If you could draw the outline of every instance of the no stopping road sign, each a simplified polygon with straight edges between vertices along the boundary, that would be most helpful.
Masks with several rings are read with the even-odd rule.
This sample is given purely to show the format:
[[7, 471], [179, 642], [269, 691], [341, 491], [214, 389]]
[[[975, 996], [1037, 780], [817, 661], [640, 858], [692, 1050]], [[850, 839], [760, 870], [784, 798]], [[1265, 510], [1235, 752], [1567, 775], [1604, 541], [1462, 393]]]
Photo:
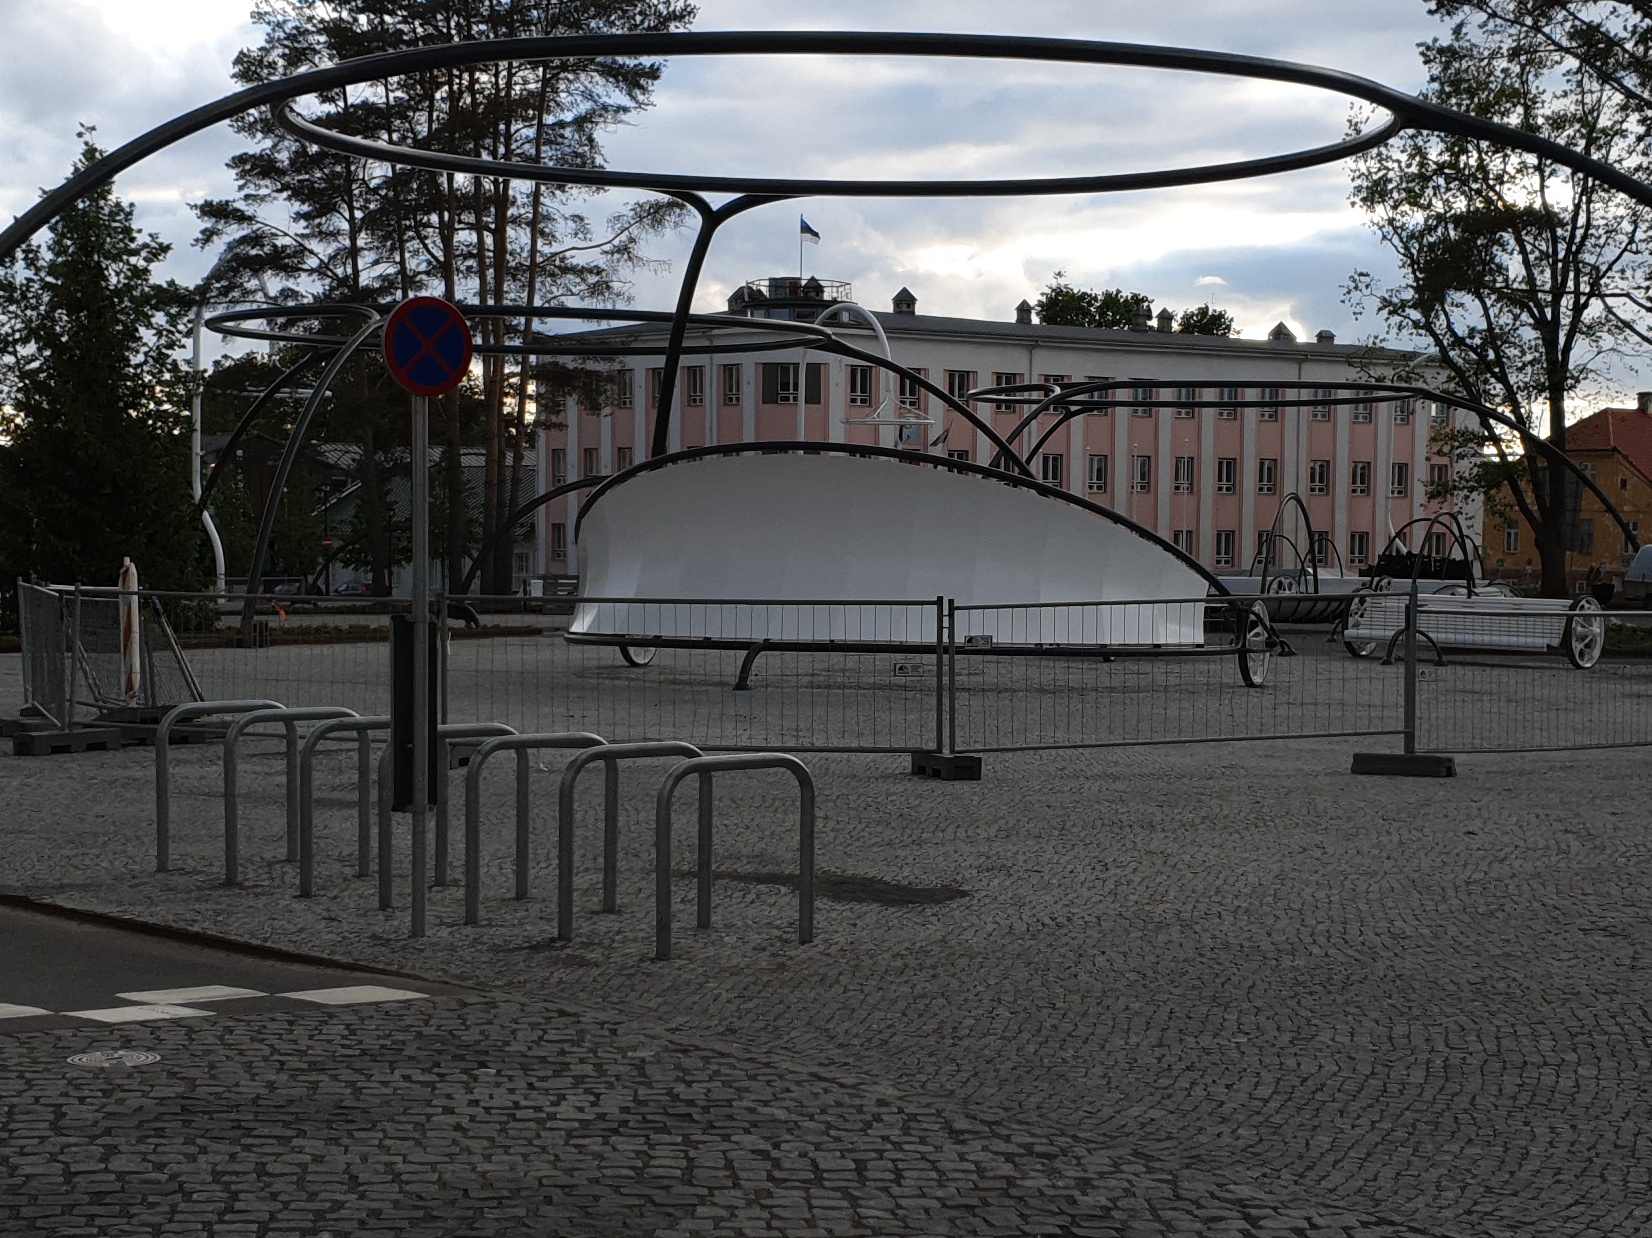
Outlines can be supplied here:
[[409, 392], [421, 396], [438, 396], [453, 390], [463, 381], [473, 356], [473, 340], [467, 320], [455, 306], [436, 296], [419, 296], [400, 303], [391, 313], [384, 328], [383, 349], [386, 364], [394, 380]]

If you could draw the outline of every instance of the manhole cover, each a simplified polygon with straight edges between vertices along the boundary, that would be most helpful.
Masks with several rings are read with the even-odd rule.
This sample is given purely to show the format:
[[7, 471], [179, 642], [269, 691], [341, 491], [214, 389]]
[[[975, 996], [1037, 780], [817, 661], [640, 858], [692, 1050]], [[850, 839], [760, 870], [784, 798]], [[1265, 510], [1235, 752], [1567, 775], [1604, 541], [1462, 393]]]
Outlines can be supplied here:
[[71, 1056], [68, 1060], [70, 1064], [93, 1068], [132, 1067], [155, 1063], [160, 1060], [158, 1054], [146, 1051], [121, 1049], [117, 1050], [88, 1052]]

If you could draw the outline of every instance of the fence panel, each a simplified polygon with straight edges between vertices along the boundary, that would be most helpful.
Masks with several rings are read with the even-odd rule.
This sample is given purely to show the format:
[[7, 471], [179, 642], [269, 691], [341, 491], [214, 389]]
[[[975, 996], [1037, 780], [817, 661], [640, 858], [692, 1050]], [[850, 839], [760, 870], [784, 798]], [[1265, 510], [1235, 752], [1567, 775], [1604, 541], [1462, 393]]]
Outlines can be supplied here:
[[1404, 670], [1350, 655], [1322, 629], [1277, 629], [1292, 655], [1270, 657], [1261, 686], [1248, 686], [1240, 669], [1235, 614], [1247, 616], [1254, 599], [1193, 599], [1177, 602], [1129, 602], [958, 609], [954, 748], [960, 752], [1345, 736], [1400, 735], [1404, 728]]
[[1450, 753], [1556, 750], [1652, 745], [1652, 659], [1605, 657], [1589, 670], [1574, 669], [1563, 659], [1499, 661], [1446, 650], [1446, 666], [1436, 665], [1425, 644], [1419, 656], [1418, 751]]
[[60, 728], [69, 725], [71, 706], [68, 700], [68, 678], [69, 622], [64, 600], [56, 591], [18, 581], [18, 598], [25, 699]]

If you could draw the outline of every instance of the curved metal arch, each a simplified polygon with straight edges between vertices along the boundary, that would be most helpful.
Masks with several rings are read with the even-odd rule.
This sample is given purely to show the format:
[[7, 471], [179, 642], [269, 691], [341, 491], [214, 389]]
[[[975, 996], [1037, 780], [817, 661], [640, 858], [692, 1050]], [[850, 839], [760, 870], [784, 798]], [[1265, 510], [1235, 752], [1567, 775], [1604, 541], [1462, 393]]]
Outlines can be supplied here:
[[1021, 477], [980, 464], [922, 453], [864, 444], [834, 443], [809, 440], [766, 440], [752, 443], [720, 444], [690, 449], [643, 461], [622, 473], [604, 479], [582, 506], [575, 524], [576, 541], [579, 525], [594, 505], [615, 486], [635, 476], [686, 461], [732, 455], [784, 452], [844, 455], [895, 460], [981, 476], [997, 482], [1029, 490], [1084, 509], [1123, 528], [1164, 551], [1205, 580], [1216, 596], [1229, 596], [1230, 591], [1209, 569], [1147, 528], [1114, 511], [1071, 493], [1029, 477]]
[[[1475, 566], [1484, 567], [1481, 547], [1468, 533], [1459, 515], [1453, 510], [1447, 509], [1429, 516], [1419, 517], [1407, 522], [1392, 534], [1384, 547], [1384, 554], [1391, 547], [1404, 544], [1400, 539], [1405, 531], [1417, 525], [1424, 525], [1421, 537], [1425, 545], [1428, 535], [1438, 526], [1445, 528], [1452, 540], [1445, 557], [1449, 558], [1451, 549], [1463, 548], [1466, 569], [1465, 592], [1468, 597], [1474, 596]], [[1413, 557], [1411, 583], [1413, 591], [1418, 583], [1423, 551], [1410, 552]]]
[[[1269, 529], [1269, 555], [1264, 560], [1261, 591], [1266, 593], [1268, 567], [1276, 560], [1271, 548], [1282, 538], [1288, 542], [1297, 553], [1299, 565], [1306, 567], [1311, 574], [1315, 594], [1319, 593], [1319, 577], [1317, 557], [1314, 544], [1318, 533], [1302, 497], [1297, 491], [1292, 490], [1282, 498]], [[1294, 507], [1299, 514], [1303, 525], [1308, 534], [1309, 547], [1306, 556], [1293, 540], [1287, 537], [1280, 530], [1286, 511]]]
[[209, 498], [225, 465], [256, 419], [281, 390], [323, 359], [327, 355], [317, 350], [307, 354], [277, 377], [256, 399], [239, 421], [220, 451], [216, 460], [201, 485], [201, 492], [196, 501], [197, 511], [205, 510]]
[[460, 584], [459, 595], [468, 594], [483, 564], [500, 541], [518, 527], [526, 517], [558, 498], [600, 485], [606, 478], [592, 477], [569, 482], [546, 491], [518, 505], [488, 540], [481, 545]]

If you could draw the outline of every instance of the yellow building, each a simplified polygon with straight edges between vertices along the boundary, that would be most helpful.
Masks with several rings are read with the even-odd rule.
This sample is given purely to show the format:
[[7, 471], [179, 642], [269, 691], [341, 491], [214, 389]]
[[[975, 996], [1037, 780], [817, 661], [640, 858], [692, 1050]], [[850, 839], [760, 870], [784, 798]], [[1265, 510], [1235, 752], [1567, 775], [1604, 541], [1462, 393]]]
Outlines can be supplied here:
[[[1641, 392], [1635, 408], [1607, 408], [1567, 427], [1567, 453], [1600, 488], [1640, 537], [1643, 530], [1652, 530], [1652, 392]], [[1619, 581], [1633, 551], [1618, 525], [1592, 493], [1583, 491], [1574, 544], [1567, 557], [1568, 577], [1575, 592], [1582, 588], [1592, 568], [1598, 567], [1604, 581]], [[1487, 519], [1485, 555], [1491, 576], [1533, 586], [1538, 580], [1538, 557], [1532, 528], [1514, 511], [1505, 522]]]

